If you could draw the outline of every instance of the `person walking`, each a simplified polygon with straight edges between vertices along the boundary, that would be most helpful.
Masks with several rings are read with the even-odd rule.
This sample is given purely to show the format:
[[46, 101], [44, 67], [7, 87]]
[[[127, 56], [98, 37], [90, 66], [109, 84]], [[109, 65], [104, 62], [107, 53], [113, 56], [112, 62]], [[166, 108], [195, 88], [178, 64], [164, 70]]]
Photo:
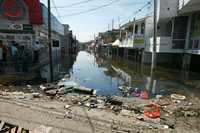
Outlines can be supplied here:
[[12, 41], [11, 50], [12, 61], [14, 64], [15, 71], [19, 71], [18, 65], [18, 61], [17, 57], [18, 53], [18, 47], [17, 49], [18, 45], [16, 42]]
[[33, 46], [34, 54], [34, 58], [33, 62], [36, 63], [40, 62], [39, 61], [39, 54], [40, 46], [38, 41], [37, 40]]
[[1, 39], [0, 42], [0, 72], [3, 72], [3, 45]]
[[3, 61], [3, 44], [1, 40], [0, 41], [0, 61]]
[[3, 61], [6, 66], [7, 64], [7, 59], [8, 51], [8, 47], [5, 45], [3, 45]]

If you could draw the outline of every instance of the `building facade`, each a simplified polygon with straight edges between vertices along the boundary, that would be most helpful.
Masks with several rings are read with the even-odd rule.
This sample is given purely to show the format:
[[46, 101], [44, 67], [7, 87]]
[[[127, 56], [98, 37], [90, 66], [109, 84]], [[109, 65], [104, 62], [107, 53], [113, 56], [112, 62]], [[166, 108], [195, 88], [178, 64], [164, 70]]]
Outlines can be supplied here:
[[[156, 48], [157, 64], [169, 67], [180, 68], [193, 71], [199, 71], [200, 63], [199, 59], [200, 59], [200, 0], [157, 0], [157, 41]], [[149, 64], [151, 63], [152, 54], [153, 50], [153, 44], [154, 22], [154, 15], [152, 14], [140, 19], [136, 20], [123, 25], [121, 29], [121, 35], [120, 39], [121, 43], [119, 44], [118, 49], [120, 57], [134, 57], [130, 59], [136, 61], [137, 61]], [[114, 41], [109, 42], [111, 43], [115, 42], [115, 38], [109, 39]], [[107, 38], [102, 38], [104, 43]]]
[[[11, 48], [14, 41], [17, 45], [18, 43], [19, 51], [21, 46], [25, 48], [25, 49], [29, 55], [29, 64], [33, 63], [34, 57], [34, 45], [37, 41], [39, 44], [39, 63], [41, 64], [45, 62], [48, 63], [48, 12], [47, 7], [38, 0], [4, 0], [0, 0], [0, 39], [5, 47], [7, 47], [7, 57], [6, 57], [8, 61], [7, 64], [8, 65], [12, 66], [14, 61], [11, 56]], [[52, 52], [53, 58], [55, 61], [59, 59], [61, 55], [61, 46], [62, 38], [64, 35], [64, 26], [58, 21], [56, 17], [51, 14], [52, 40]], [[28, 65], [31, 66], [33, 65]]]

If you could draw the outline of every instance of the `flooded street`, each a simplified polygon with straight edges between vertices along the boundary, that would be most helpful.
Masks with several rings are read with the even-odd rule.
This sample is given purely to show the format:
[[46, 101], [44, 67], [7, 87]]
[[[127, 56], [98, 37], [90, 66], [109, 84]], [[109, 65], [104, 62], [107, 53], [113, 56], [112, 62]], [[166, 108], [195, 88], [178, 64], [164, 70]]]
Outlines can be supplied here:
[[[143, 65], [134, 63], [130, 61], [117, 58], [112, 58], [98, 55], [98, 54], [89, 53], [85, 51], [81, 51], [78, 55], [75, 63], [74, 63], [73, 67], [70, 71], [71, 78], [77, 82], [81, 85], [86, 87], [96, 89], [98, 95], [107, 95], [105, 96], [114, 95], [122, 95], [118, 87], [123, 85], [130, 86], [143, 90], [150, 88], [149, 85], [150, 79], [149, 74], [150, 76], [150, 66]], [[200, 90], [199, 92], [200, 84], [199, 80], [200, 76], [199, 74], [192, 73], [180, 72], [176, 70], [172, 70], [158, 67], [155, 73], [156, 81], [155, 88], [152, 90], [148, 90], [151, 95], [151, 97], [155, 97], [157, 95], [165, 95], [173, 93], [180, 93], [191, 97], [194, 95], [200, 98]]]
[[[113, 95], [129, 97], [133, 97], [131, 93], [130, 94], [124, 93], [118, 88], [121, 86], [127, 86], [132, 88], [131, 92], [132, 92], [136, 89], [140, 91], [147, 90], [151, 98], [155, 98], [157, 94], [158, 95], [168, 96], [171, 94], [176, 93], [184, 95], [191, 98], [196, 97], [200, 98], [200, 74], [196, 73], [183, 72], [173, 69], [167, 69], [162, 67], [158, 67], [154, 73], [155, 77], [154, 87], [151, 87], [150, 82], [151, 81], [150, 74], [150, 65], [144, 65], [132, 62], [132, 61], [120, 58], [114, 57], [110, 57], [100, 54], [84, 51], [80, 51], [77, 56], [71, 57], [63, 57], [62, 61], [54, 65], [54, 77], [55, 83], [62, 79], [66, 75], [70, 75], [70, 80], [75, 82], [82, 86], [93, 89], [97, 91], [97, 95], [104, 96], [113, 96]], [[28, 76], [26, 80], [12, 75], [6, 77], [2, 75], [0, 78], [1, 84], [6, 83], [4, 89], [11, 91], [34, 92], [38, 92], [39, 90], [38, 86], [48, 81], [49, 73], [49, 65], [40, 68], [40, 78], [36, 78], [36, 80]], [[26, 88], [28, 84], [34, 86], [31, 90]], [[17, 79], [20, 81], [15, 81]], [[11, 85], [6, 85], [7, 83]]]
[[80, 51], [78, 55], [75, 64], [74, 64], [70, 74], [71, 74], [71, 78], [76, 80], [81, 85], [86, 87], [95, 89], [97, 90], [97, 94], [102, 95], [119, 95], [118, 86], [124, 84], [124, 81], [120, 78], [116, 76], [116, 72], [110, 70], [109, 65], [108, 63], [108, 66], [101, 66], [101, 65], [97, 60], [99, 59], [93, 54], [91, 54], [84, 51]]

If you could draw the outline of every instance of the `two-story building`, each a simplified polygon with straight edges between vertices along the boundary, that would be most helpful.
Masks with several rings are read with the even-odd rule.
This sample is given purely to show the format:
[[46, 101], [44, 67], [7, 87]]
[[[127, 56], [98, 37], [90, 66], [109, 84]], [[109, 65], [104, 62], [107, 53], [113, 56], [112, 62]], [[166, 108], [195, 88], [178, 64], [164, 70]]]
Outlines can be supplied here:
[[[164, 0], [158, 0], [157, 9], [157, 16], [158, 16], [157, 20], [158, 26], [156, 51], [157, 55], [157, 64], [163, 64], [168, 65], [172, 67], [179, 68], [184, 68], [189, 69], [189, 68], [193, 71], [200, 71], [197, 69], [200, 65], [199, 57], [200, 43], [200, 23], [199, 18], [200, 4], [200, 0], [172, 0], [168, 1]], [[148, 17], [147, 18], [145, 24], [145, 50], [143, 58], [143, 62], [147, 63], [151, 63], [151, 55], [153, 48], [153, 15]]]
[[[31, 58], [29, 58], [29, 63], [32, 63], [34, 57], [33, 52], [33, 45], [37, 42], [39, 42], [40, 46], [40, 60], [39, 58], [40, 63], [46, 60], [47, 60], [48, 63], [48, 46], [47, 42], [48, 34], [48, 12], [47, 7], [38, 0], [1, 0], [0, 3], [0, 39], [5, 47], [7, 47], [8, 51], [7, 55], [8, 65], [12, 66], [13, 61], [11, 58], [11, 47], [13, 42], [14, 42], [20, 46], [26, 47], [24, 48], [29, 51], [28, 54], [29, 54]], [[58, 60], [56, 59], [60, 58], [61, 38], [64, 34], [64, 27], [51, 13], [52, 27], [52, 47], [53, 59]]]

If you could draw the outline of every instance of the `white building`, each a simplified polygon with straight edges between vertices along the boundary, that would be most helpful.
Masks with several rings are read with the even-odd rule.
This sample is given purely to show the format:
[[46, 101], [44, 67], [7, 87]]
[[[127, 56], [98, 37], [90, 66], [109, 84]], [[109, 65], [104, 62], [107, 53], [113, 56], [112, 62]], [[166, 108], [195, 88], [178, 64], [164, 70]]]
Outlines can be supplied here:
[[122, 48], [144, 48], [145, 46], [145, 41], [144, 37], [145, 33], [145, 22], [146, 18], [141, 18], [143, 19], [136, 20], [132, 22], [130, 22], [122, 26], [122, 30], [125, 30], [126, 31], [126, 35], [124, 39], [122, 39], [122, 42], [120, 46]]
[[[168, 64], [174, 67], [180, 67], [184, 66], [184, 68], [195, 68], [200, 65], [200, 61], [198, 60], [200, 53], [200, 0], [158, 0], [157, 11], [158, 20], [157, 18], [158, 25], [157, 30], [158, 30], [157, 35], [157, 63], [160, 64]], [[145, 50], [143, 58], [143, 62], [147, 63], [151, 63], [151, 55], [153, 48], [153, 15], [146, 18], [145, 25]]]

